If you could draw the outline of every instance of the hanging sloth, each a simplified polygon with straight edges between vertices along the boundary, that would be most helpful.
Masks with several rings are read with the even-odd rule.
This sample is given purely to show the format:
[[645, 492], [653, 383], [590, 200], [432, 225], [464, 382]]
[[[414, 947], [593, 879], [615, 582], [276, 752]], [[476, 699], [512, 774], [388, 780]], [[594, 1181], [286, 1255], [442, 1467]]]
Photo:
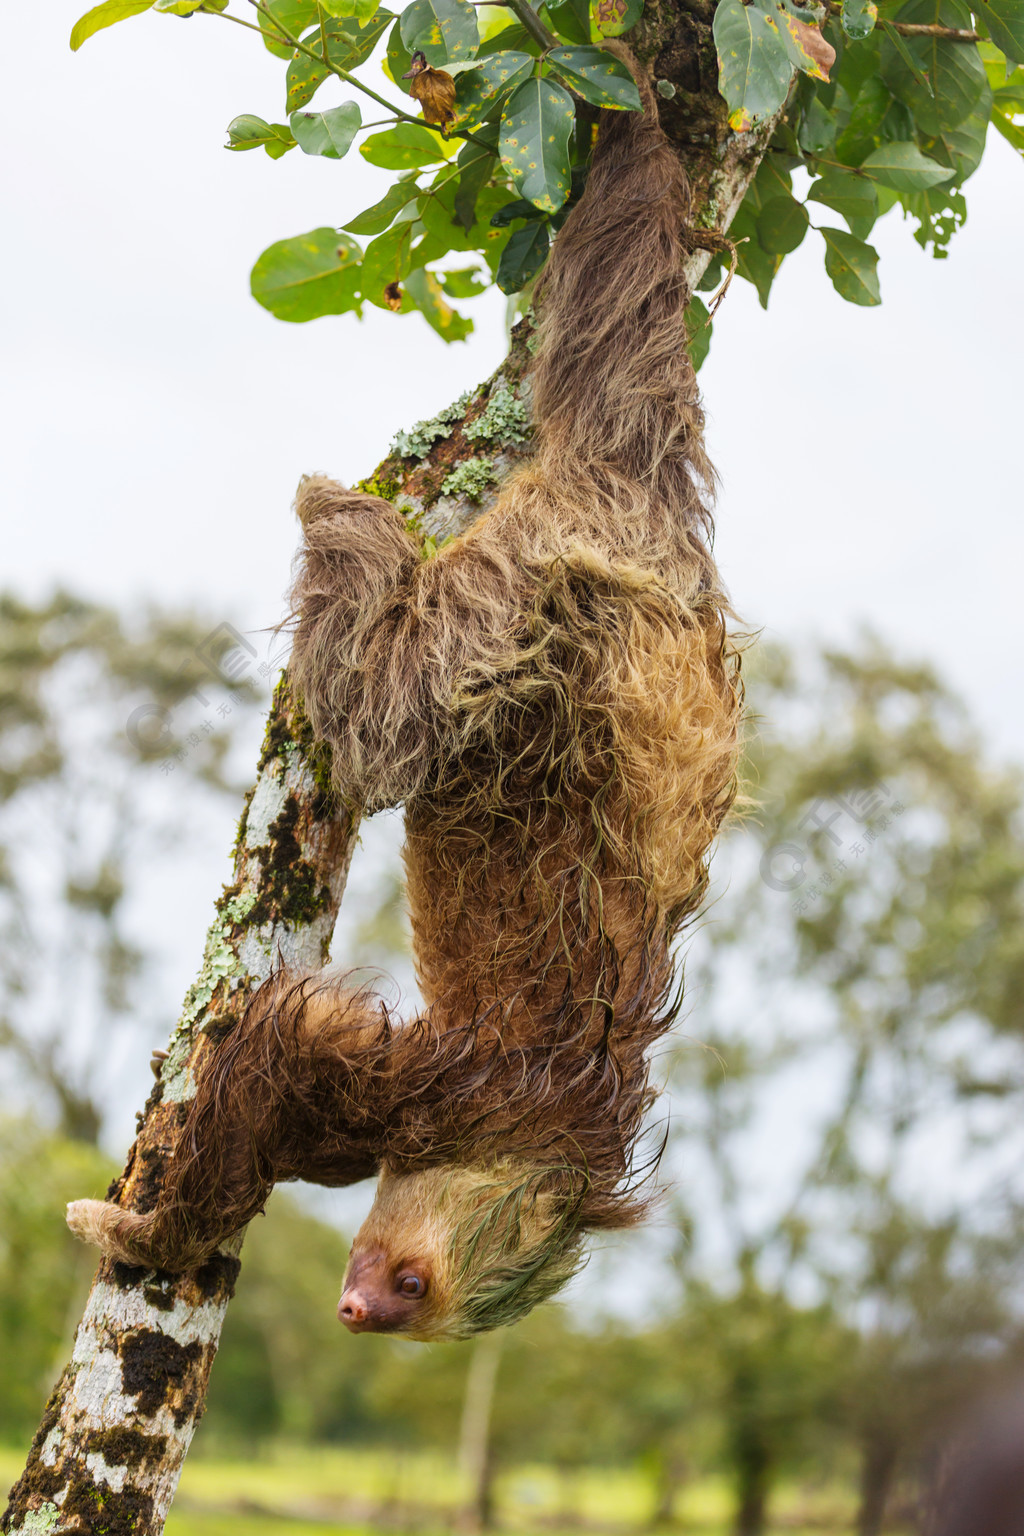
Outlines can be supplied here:
[[659, 125], [650, 83], [640, 80], [644, 112], [603, 112], [586, 192], [559, 234], [539, 291], [540, 339], [532, 380], [537, 451], [482, 519], [429, 558], [391, 503], [316, 477], [301, 484], [296, 506], [305, 536], [293, 597], [296, 627], [291, 673], [317, 735], [331, 744], [337, 784], [366, 811], [405, 802], [407, 889], [424, 1011], [403, 1021], [369, 991], [322, 975], [278, 974], [257, 991], [241, 1024], [210, 1056], [155, 1212], [139, 1215], [99, 1201], [74, 1202], [68, 1216], [73, 1230], [126, 1263], [188, 1269], [259, 1211], [279, 1179], [345, 1184], [378, 1173], [377, 1199], [353, 1246], [338, 1313], [352, 1331], [388, 1331], [420, 1339], [458, 1339], [517, 1319], [558, 1290], [580, 1265], [586, 1233], [637, 1223], [647, 1203], [637, 1137], [651, 1094], [648, 1055], [678, 1003], [673, 941], [705, 893], [707, 852], [733, 796], [740, 704], [737, 658], [725, 630], [726, 601], [711, 553], [703, 422], [683, 321], [689, 294], [682, 270], [687, 192], [681, 168]]

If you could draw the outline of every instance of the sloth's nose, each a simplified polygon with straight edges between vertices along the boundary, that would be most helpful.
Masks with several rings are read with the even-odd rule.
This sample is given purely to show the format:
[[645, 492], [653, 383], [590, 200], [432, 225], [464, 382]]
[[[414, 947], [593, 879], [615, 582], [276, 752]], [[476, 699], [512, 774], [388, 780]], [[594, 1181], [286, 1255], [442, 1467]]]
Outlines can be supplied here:
[[369, 1316], [368, 1307], [358, 1291], [350, 1289], [343, 1293], [339, 1302], [337, 1313], [339, 1320], [348, 1326], [360, 1325], [366, 1322]]

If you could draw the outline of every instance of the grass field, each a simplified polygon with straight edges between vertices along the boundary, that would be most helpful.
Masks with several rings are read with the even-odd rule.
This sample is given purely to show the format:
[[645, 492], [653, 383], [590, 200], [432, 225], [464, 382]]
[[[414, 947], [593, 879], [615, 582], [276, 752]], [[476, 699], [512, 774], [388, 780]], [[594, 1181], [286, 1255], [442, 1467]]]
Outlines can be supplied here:
[[[215, 1458], [201, 1453], [189, 1458], [167, 1526], [168, 1536], [344, 1536], [392, 1536], [413, 1531], [418, 1536], [449, 1536], [462, 1493], [452, 1462], [440, 1457], [375, 1449], [306, 1448], [276, 1444], [262, 1448], [254, 1459]], [[497, 1480], [497, 1506], [500, 1528], [509, 1532], [541, 1531], [550, 1536], [581, 1530], [634, 1533], [644, 1529], [652, 1493], [639, 1473], [613, 1469], [588, 1469], [563, 1476], [546, 1466], [522, 1466], [508, 1471]], [[822, 1532], [849, 1533], [852, 1527], [852, 1501], [842, 1488], [780, 1488], [771, 1529], [789, 1536], [822, 1536]], [[679, 1499], [677, 1527], [689, 1536], [728, 1536], [730, 1502], [726, 1485], [706, 1478], [689, 1486]], [[0, 1448], [0, 1476], [8, 1487], [21, 1471], [23, 1451]]]

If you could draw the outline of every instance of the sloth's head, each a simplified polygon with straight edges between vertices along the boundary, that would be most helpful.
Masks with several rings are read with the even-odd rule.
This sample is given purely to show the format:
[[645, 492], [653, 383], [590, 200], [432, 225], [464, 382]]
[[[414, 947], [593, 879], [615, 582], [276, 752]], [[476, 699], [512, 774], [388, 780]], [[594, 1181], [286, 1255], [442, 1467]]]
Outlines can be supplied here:
[[444, 1167], [406, 1174], [383, 1170], [373, 1207], [353, 1243], [338, 1309], [339, 1319], [353, 1332], [388, 1332], [423, 1341], [462, 1339], [521, 1319], [539, 1302], [557, 1293], [581, 1264], [578, 1194], [551, 1188], [552, 1175], [505, 1159], [488, 1168]]

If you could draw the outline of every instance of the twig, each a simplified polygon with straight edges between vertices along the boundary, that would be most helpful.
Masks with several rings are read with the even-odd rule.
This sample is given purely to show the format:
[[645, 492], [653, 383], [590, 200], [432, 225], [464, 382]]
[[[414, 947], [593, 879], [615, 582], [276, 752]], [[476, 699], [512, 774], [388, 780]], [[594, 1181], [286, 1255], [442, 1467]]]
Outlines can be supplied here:
[[725, 297], [738, 266], [738, 244], [744, 243], [747, 237], [737, 242], [716, 231], [700, 229], [689, 229], [688, 234], [689, 242], [699, 248], [719, 254], [729, 253], [730, 261], [729, 271], [719, 289], [708, 302], [708, 316], [705, 326], [709, 325]]
[[528, 0], [502, 0], [507, 9], [511, 10], [534, 39], [546, 50], [558, 46], [558, 40], [547, 28], [540, 19]]
[[[423, 119], [399, 109], [349, 72], [335, 65], [293, 36], [273, 15], [261, 0], [247, 0], [264, 17], [279, 35], [270, 34], [270, 40], [287, 44], [356, 89], [369, 96], [397, 120], [421, 127], [425, 126]], [[199, 7], [202, 14], [217, 16], [258, 33], [266, 41], [268, 30], [227, 13]], [[453, 136], [475, 143], [492, 155], [498, 157], [498, 150], [473, 134], [463, 130], [454, 130]]]
[[[967, 44], [981, 41], [980, 34], [972, 29], [950, 27], [935, 23], [911, 23], [890, 21], [886, 19], [884, 24], [905, 37], [932, 37], [943, 40]], [[827, 7], [830, 15], [841, 16], [843, 7], [837, 0], [827, 0]]]

